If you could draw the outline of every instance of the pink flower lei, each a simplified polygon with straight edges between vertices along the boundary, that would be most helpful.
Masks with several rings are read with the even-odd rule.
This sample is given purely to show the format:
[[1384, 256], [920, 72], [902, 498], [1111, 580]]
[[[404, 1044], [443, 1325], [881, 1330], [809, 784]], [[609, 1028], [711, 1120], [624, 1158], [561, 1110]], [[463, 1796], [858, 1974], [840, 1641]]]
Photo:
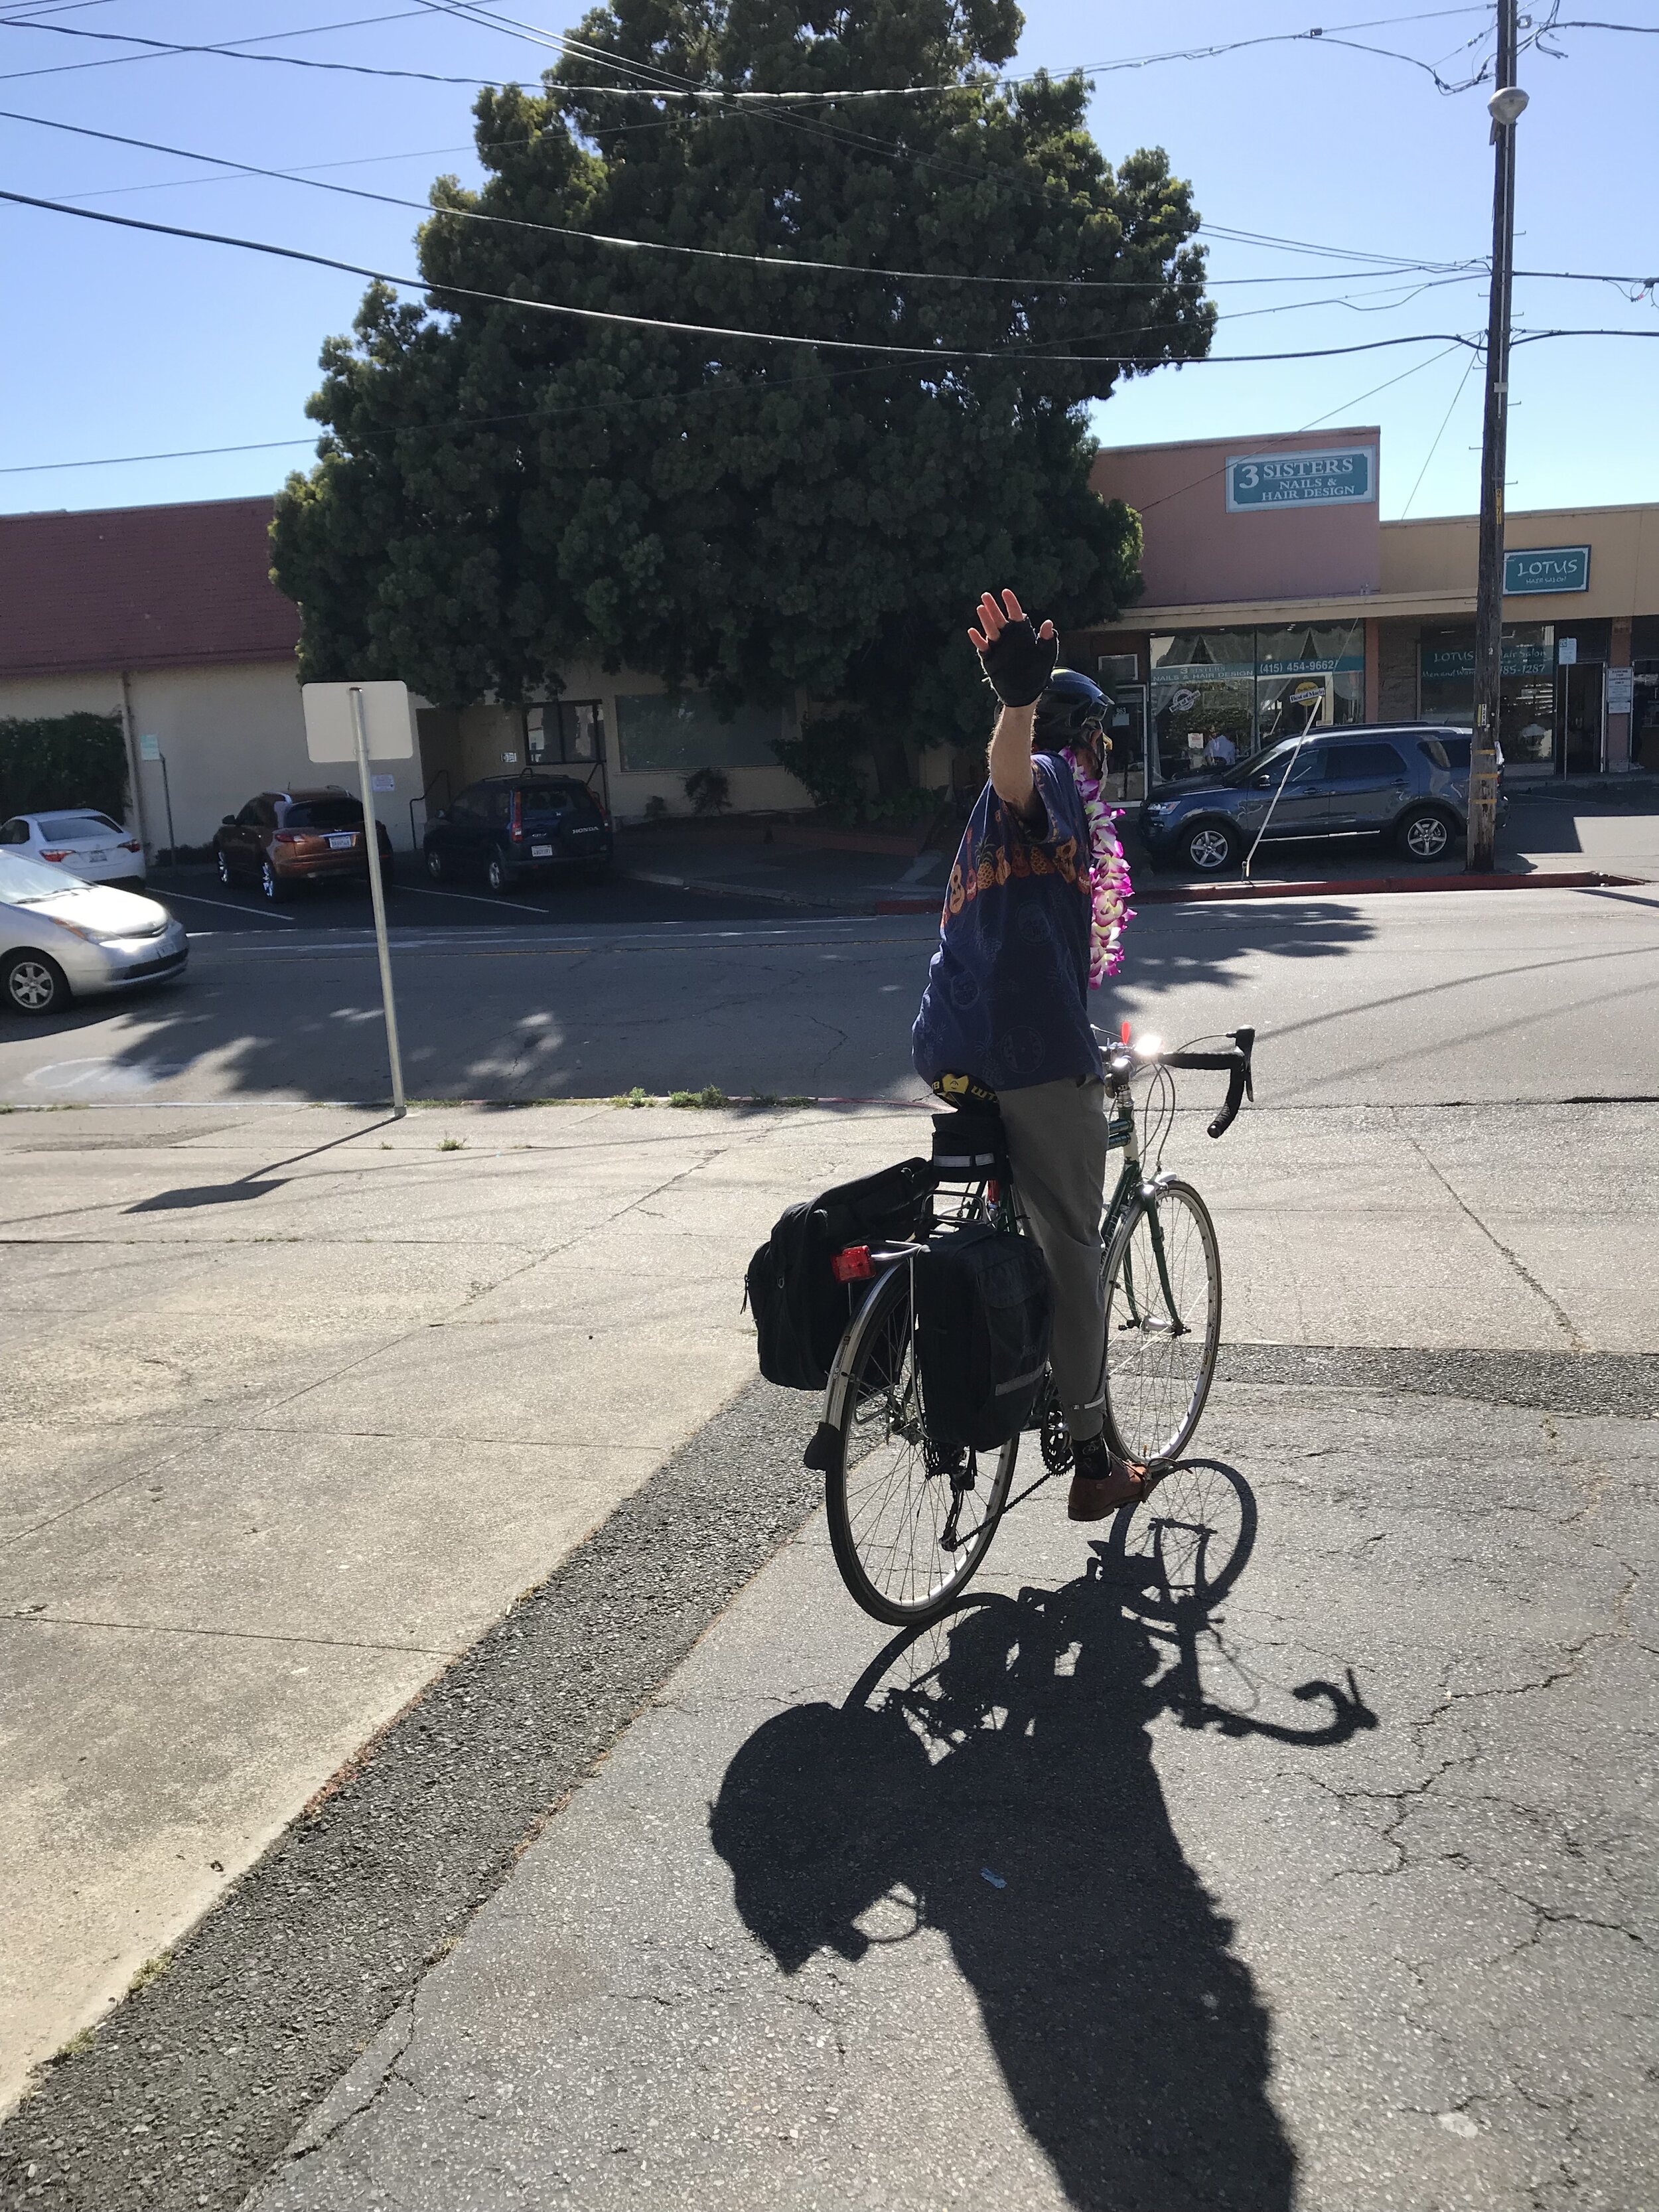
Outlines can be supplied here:
[[1108, 807], [1099, 781], [1086, 756], [1068, 746], [1063, 755], [1071, 766], [1088, 824], [1091, 857], [1091, 917], [1089, 988], [1095, 990], [1118, 971], [1123, 958], [1121, 939], [1124, 927], [1135, 913], [1127, 902], [1133, 893], [1129, 868], [1114, 824], [1124, 810]]

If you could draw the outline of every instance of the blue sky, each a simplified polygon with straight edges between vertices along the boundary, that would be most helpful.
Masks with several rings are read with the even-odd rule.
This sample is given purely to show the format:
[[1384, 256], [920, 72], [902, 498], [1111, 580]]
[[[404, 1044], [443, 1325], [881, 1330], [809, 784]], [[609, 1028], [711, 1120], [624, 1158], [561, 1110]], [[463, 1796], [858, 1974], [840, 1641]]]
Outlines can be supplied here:
[[[267, 492], [309, 457], [304, 404], [324, 336], [348, 328], [362, 287], [356, 278], [0, 204], [0, 242], [14, 313], [0, 380], [1, 512], [123, 505]], [[15, 0], [0, 32], [0, 107], [422, 198], [436, 173], [475, 176], [467, 89], [198, 55], [116, 60], [131, 50], [46, 29], [44, 23], [183, 41], [251, 40], [270, 52], [533, 82], [543, 62], [534, 44], [397, 0]], [[1102, 74], [1092, 107], [1096, 136], [1114, 159], [1145, 143], [1164, 146], [1208, 224], [1332, 247], [1437, 262], [1476, 258], [1490, 245], [1491, 167], [1483, 90], [1446, 98], [1421, 70], [1381, 57], [1307, 41]], [[1382, 515], [1467, 513], [1476, 504], [1480, 378], [1443, 344], [1334, 359], [1165, 371], [1126, 386], [1099, 413], [1109, 444], [1296, 429], [1317, 419], [1382, 425]], [[1521, 73], [1533, 100], [1520, 128], [1518, 267], [1658, 276], [1659, 39], [1569, 30], [1561, 61], [1528, 53]], [[0, 185], [103, 210], [263, 238], [398, 270], [412, 270], [415, 214], [0, 119]], [[1511, 377], [1510, 507], [1659, 500], [1659, 340], [1576, 338], [1518, 348]], [[1415, 331], [1476, 332], [1485, 322], [1480, 278], [1427, 289], [1343, 262], [1216, 238], [1210, 269], [1215, 280], [1301, 276], [1297, 283], [1218, 283], [1218, 355], [1334, 345]], [[1091, 64], [1309, 27], [1312, 5], [1170, 0], [1156, 10], [1030, 0], [1020, 65]], [[1333, 5], [1329, 27], [1373, 21], [1351, 36], [1440, 63], [1449, 76], [1491, 11]], [[1614, 286], [1525, 280], [1517, 284], [1517, 325], [1659, 330], [1653, 293], [1633, 303]], [[20, 465], [283, 440], [289, 447], [17, 473]], [[1618, 20], [1659, 26], [1656, 0], [1621, 0]], [[575, 7], [520, 17], [559, 29], [580, 20]], [[290, 37], [366, 16], [386, 20]]]

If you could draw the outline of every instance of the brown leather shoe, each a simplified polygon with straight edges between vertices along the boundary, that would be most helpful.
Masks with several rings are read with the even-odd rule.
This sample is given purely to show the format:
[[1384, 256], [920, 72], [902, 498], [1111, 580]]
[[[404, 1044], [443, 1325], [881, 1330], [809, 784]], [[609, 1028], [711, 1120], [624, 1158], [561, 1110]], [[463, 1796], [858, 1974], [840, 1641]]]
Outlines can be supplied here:
[[1068, 1496], [1067, 1517], [1075, 1522], [1094, 1522], [1116, 1510], [1139, 1504], [1146, 1494], [1146, 1468], [1115, 1457], [1101, 1437], [1078, 1443], [1074, 1455], [1074, 1473]]

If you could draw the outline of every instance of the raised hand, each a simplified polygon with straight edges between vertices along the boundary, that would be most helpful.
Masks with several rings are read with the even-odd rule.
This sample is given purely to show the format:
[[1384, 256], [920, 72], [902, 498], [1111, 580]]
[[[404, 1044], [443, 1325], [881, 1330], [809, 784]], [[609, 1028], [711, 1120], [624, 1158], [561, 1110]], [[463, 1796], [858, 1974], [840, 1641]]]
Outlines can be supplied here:
[[983, 593], [976, 611], [977, 626], [968, 633], [988, 679], [1006, 706], [1024, 707], [1033, 704], [1046, 686], [1057, 659], [1058, 642], [1053, 623], [1046, 619], [1035, 630], [1012, 589], [1003, 592], [1000, 605], [993, 593]]

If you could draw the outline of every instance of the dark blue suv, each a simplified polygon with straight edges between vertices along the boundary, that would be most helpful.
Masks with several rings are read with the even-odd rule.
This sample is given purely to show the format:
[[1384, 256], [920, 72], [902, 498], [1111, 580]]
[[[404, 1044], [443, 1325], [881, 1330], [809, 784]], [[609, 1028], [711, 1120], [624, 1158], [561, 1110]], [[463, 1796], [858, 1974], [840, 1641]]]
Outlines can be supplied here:
[[427, 874], [436, 883], [459, 875], [482, 876], [495, 892], [505, 892], [523, 878], [538, 878], [574, 871], [589, 881], [601, 881], [611, 868], [613, 834], [605, 810], [586, 786], [573, 777], [530, 774], [485, 778], [466, 787], [428, 822], [422, 841]]
[[[1444, 860], [1466, 831], [1471, 737], [1466, 730], [1418, 724], [1379, 726], [1352, 725], [1276, 744], [1234, 767], [1158, 787], [1142, 802], [1138, 817], [1140, 836], [1155, 866], [1179, 867], [1206, 877], [1222, 874], [1240, 863], [1266, 825], [1263, 843], [1370, 836], [1388, 840], [1409, 860], [1430, 863]], [[1500, 787], [1498, 819], [1508, 811]]]

